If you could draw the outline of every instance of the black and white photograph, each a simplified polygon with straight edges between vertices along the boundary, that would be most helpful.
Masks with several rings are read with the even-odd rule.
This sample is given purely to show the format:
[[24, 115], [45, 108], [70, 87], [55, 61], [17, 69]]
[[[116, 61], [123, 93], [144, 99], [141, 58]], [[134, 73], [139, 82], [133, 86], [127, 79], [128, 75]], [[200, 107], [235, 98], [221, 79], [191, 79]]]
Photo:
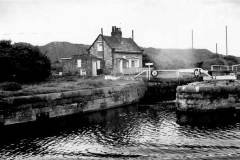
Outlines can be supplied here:
[[230, 160], [240, 160], [240, 0], [0, 0], [0, 160]]

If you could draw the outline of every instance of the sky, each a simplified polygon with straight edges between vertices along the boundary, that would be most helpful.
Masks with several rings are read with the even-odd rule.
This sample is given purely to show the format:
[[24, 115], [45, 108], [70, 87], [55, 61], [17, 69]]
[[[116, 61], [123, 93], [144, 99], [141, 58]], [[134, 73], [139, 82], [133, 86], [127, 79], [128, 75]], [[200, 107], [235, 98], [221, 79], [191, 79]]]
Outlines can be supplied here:
[[73, 43], [91, 44], [100, 33], [102, 27], [105, 35], [110, 35], [112, 26], [120, 27], [123, 33], [123, 37], [131, 37], [131, 31], [134, 30], [134, 39], [139, 46], [145, 47], [168, 48], [191, 48], [191, 35], [193, 29], [194, 44], [194, 48], [205, 48], [215, 52], [216, 42], [218, 45], [218, 52], [222, 54], [226, 54], [225, 47], [225, 26], [228, 26], [228, 54], [233, 55], [240, 56], [240, 19], [240, 0], [0, 0], [0, 39], [9, 39], [15, 42], [27, 42], [36, 45], [44, 45], [53, 41], [65, 41]]

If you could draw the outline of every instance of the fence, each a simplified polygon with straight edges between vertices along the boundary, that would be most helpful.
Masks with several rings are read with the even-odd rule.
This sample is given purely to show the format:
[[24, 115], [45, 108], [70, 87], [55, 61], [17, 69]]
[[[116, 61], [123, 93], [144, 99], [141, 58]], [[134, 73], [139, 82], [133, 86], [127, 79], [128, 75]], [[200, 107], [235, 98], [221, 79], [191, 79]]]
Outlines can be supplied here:
[[232, 67], [232, 71], [236, 72], [240, 72], [240, 64], [236, 65], [233, 65]]
[[232, 70], [232, 66], [224, 65], [211, 65], [211, 71], [231, 71]]
[[227, 66], [229, 65], [211, 65], [211, 71], [227, 71], [240, 72], [240, 64], [236, 64], [238, 65]]
[[140, 78], [145, 77], [149, 79], [150, 80], [152, 76], [152, 78], [169, 79], [178, 79], [182, 78], [184, 79], [193, 78], [196, 76], [194, 75], [196, 70], [203, 75], [209, 77], [211, 77], [211, 75], [209, 75], [207, 70], [203, 70], [202, 68], [195, 68], [185, 69], [167, 70], [155, 70], [156, 74], [157, 75], [153, 75], [152, 71], [152, 67], [149, 74], [149, 69], [147, 69], [147, 68], [135, 76], [135, 78]]
[[127, 75], [135, 75], [140, 73], [146, 70], [148, 70], [148, 68], [124, 68], [123, 71], [124, 74]]

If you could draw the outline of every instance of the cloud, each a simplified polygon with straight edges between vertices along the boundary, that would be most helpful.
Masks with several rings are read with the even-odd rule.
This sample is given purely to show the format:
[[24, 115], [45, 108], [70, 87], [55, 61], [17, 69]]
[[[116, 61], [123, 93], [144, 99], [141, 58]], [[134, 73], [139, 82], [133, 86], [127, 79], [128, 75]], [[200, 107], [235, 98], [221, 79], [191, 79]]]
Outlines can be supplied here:
[[222, 2], [229, 3], [233, 4], [240, 5], [240, 1], [238, 0], [222, 0]]
[[240, 6], [240, 0], [199, 0], [202, 1], [204, 3], [214, 5], [222, 4], [225, 5], [227, 4], [232, 5]]
[[[166, 48], [184, 48], [191, 47], [191, 41], [190, 32], [194, 28], [195, 40], [195, 44], [196, 48], [207, 48], [215, 51], [215, 42], [219, 42], [219, 53], [224, 46], [224, 29], [225, 25], [229, 25], [229, 49], [236, 53], [240, 51], [238, 45], [240, 34], [239, 30], [240, 26], [239, 8], [240, 0], [67, 0], [0, 0], [0, 24], [1, 28], [0, 32], [0, 38], [4, 38], [1, 34], [9, 34], [4, 37], [10, 38], [16, 41], [25, 41], [31, 43], [47, 43], [51, 41], [67, 41], [77, 43], [83, 43], [90, 44], [99, 33], [102, 26], [105, 34], [110, 35], [112, 25], [116, 25], [122, 28], [124, 37], [130, 37], [132, 28], [135, 30], [135, 38], [139, 45]], [[20, 35], [15, 33], [25, 33]], [[31, 33], [38, 33], [37, 35]]]

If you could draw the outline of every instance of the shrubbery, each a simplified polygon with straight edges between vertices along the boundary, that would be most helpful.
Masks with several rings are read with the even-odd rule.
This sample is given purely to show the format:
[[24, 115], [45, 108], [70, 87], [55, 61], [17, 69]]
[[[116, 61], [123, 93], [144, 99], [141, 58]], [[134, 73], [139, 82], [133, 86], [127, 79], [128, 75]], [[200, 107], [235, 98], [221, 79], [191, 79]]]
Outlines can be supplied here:
[[11, 44], [11, 41], [6, 40], [2, 40], [1, 42], [0, 40], [0, 71], [1, 75], [0, 77], [0, 81], [4, 81], [27, 82], [33, 82], [42, 81], [49, 77], [51, 73], [51, 65], [50, 61], [47, 56], [43, 55], [40, 51], [39, 48], [30, 44], [24, 43], [19, 43]]
[[4, 83], [0, 85], [0, 89], [4, 90], [5, 91], [16, 91], [22, 89], [22, 87], [19, 83], [13, 82], [7, 82], [5, 83]]
[[205, 69], [209, 69], [207, 70], [211, 69], [211, 65], [227, 65], [229, 66], [239, 64], [240, 62], [238, 58], [234, 56], [216, 56], [212, 58], [210, 58], [207, 60], [199, 62], [194, 66]]

